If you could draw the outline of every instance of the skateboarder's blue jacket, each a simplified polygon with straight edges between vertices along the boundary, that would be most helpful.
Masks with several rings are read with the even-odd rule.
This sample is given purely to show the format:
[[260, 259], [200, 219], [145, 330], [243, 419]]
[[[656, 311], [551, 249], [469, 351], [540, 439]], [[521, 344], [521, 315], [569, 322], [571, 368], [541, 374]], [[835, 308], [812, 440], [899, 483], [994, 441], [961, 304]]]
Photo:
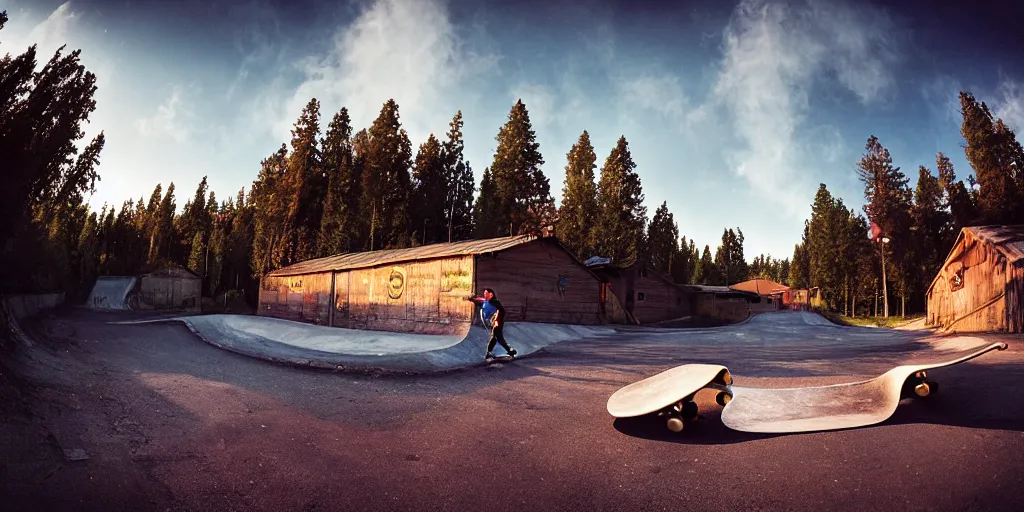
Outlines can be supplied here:
[[482, 301], [482, 314], [485, 321], [489, 323], [492, 319], [493, 314], [498, 310], [490, 301]]

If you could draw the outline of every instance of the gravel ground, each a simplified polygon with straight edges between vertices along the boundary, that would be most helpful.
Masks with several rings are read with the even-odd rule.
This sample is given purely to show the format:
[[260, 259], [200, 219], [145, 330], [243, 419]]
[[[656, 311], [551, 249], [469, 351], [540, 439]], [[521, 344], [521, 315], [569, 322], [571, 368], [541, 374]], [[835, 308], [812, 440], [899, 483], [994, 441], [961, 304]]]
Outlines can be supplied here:
[[24, 325], [38, 344], [20, 350], [4, 370], [0, 450], [0, 497], [6, 510], [644, 510], [706, 509], [763, 510], [1015, 510], [1024, 497], [1024, 402], [1003, 391], [1024, 385], [1024, 355], [1020, 336], [985, 335], [985, 341], [1007, 341], [1011, 348], [929, 374], [943, 384], [941, 393], [929, 401], [905, 401], [888, 422], [867, 428], [772, 437], [731, 431], [720, 423], [712, 391], [698, 396], [703, 418], [678, 435], [657, 425], [613, 420], [604, 409], [608, 396], [623, 385], [685, 362], [713, 362], [730, 366], [738, 385], [779, 386], [838, 383], [875, 375], [899, 363], [941, 359], [924, 332], [809, 325], [798, 313], [760, 316], [742, 325], [712, 329], [630, 328], [620, 338], [561, 343], [510, 364], [418, 377], [355, 375], [284, 366], [220, 350], [197, 339], [184, 325], [109, 325], [107, 321], [141, 317], [136, 313], [99, 313], [69, 307]]

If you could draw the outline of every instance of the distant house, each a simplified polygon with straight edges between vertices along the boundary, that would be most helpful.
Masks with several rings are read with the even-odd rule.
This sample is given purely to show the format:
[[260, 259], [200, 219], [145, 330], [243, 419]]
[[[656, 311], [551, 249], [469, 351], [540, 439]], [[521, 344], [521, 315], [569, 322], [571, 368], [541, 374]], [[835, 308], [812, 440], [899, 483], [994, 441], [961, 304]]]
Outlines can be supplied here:
[[769, 311], [781, 309], [783, 302], [784, 295], [791, 290], [788, 286], [762, 278], [755, 278], [750, 280], [730, 285], [729, 289], [736, 291], [746, 292], [758, 295], [761, 300], [751, 303], [751, 311]]
[[611, 295], [624, 312], [624, 318], [615, 319], [613, 314], [610, 320], [625, 323], [645, 324], [677, 319], [691, 314], [691, 299], [686, 287], [675, 284], [670, 277], [658, 271], [645, 261], [637, 260], [619, 265], [614, 264], [607, 258], [596, 257], [587, 260], [586, 264], [603, 282], [605, 298]]
[[605, 322], [599, 279], [560, 244], [556, 237], [522, 236], [433, 244], [412, 248], [350, 253], [305, 261], [273, 271], [261, 279], [258, 314], [330, 326], [387, 331], [450, 334], [464, 332], [475, 319], [477, 306], [465, 299], [473, 295], [483, 295], [483, 288], [494, 288], [511, 321], [577, 324], [599, 324]]
[[687, 287], [695, 292], [692, 302], [692, 315], [730, 322], [739, 322], [749, 317], [751, 313], [751, 304], [760, 302], [760, 296], [755, 293], [739, 290], [734, 290], [726, 286], [692, 285]]
[[954, 332], [999, 331], [1015, 333], [1024, 333], [1024, 225], [988, 225], [963, 228], [941, 268], [927, 290], [927, 309], [926, 324]]

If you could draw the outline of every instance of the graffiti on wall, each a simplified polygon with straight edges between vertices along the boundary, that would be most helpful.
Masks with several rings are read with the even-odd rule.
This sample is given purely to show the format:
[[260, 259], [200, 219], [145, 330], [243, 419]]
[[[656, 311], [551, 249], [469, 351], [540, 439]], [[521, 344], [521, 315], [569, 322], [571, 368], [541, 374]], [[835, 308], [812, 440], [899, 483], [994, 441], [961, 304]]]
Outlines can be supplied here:
[[472, 276], [469, 270], [463, 269], [450, 269], [444, 271], [442, 274], [441, 291], [444, 293], [458, 292], [472, 293]]
[[393, 300], [397, 300], [401, 298], [404, 292], [406, 285], [406, 276], [404, 268], [400, 267], [393, 267], [388, 278], [388, 296]]

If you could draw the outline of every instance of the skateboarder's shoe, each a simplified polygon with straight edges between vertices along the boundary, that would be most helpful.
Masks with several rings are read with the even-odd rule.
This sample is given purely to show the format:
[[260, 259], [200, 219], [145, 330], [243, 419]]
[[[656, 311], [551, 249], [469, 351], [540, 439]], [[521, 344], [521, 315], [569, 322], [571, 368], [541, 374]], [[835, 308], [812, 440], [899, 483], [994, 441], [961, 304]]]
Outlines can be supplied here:
[[518, 354], [517, 353], [516, 349], [512, 348], [509, 351], [509, 355], [513, 357], [514, 357]]
[[489, 352], [487, 352], [485, 356], [485, 360], [494, 359], [494, 357], [493, 353]]

